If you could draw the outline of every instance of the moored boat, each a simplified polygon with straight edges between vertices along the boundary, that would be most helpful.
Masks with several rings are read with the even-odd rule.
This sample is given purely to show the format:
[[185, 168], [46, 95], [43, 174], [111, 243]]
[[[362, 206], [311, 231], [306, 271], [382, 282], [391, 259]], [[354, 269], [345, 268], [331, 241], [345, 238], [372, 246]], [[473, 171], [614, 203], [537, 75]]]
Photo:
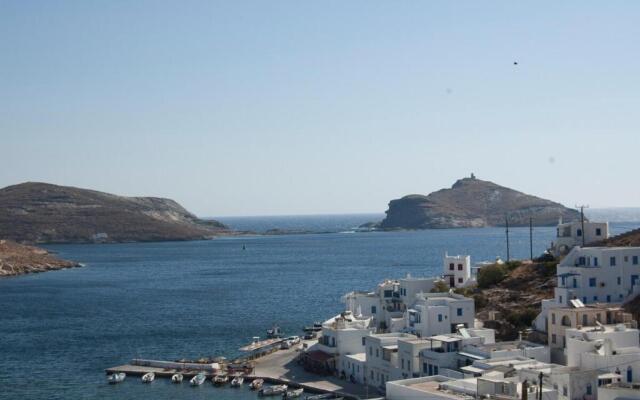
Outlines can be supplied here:
[[154, 381], [155, 377], [155, 373], [153, 372], [148, 372], [142, 376], [142, 382], [145, 383], [150, 383]]
[[229, 379], [227, 374], [220, 374], [215, 376], [214, 377], [212, 380], [214, 385], [222, 385], [227, 383]]
[[276, 385], [264, 388], [259, 391], [259, 396], [274, 396], [281, 395], [286, 393], [288, 386], [283, 384], [284, 385]]
[[309, 396], [306, 397], [306, 400], [317, 400], [330, 399], [334, 399], [335, 397], [336, 396], [332, 393], [326, 393], [322, 394]]
[[198, 386], [203, 384], [206, 379], [206, 375], [205, 374], [201, 372], [196, 375], [190, 380], [190, 384], [193, 386]]
[[182, 383], [184, 377], [183, 376], [181, 373], [177, 373], [173, 375], [172, 374], [171, 381], [174, 383]]
[[274, 325], [271, 329], [267, 329], [267, 337], [270, 338], [278, 338], [282, 337], [283, 334], [281, 329], [278, 325]]
[[244, 377], [240, 375], [236, 375], [231, 382], [231, 386], [234, 387], [239, 387], [243, 384], [244, 380]]
[[108, 376], [108, 383], [110, 384], [114, 384], [122, 382], [126, 378], [126, 374], [121, 372], [122, 373], [114, 373]]
[[262, 387], [264, 383], [264, 381], [265, 380], [257, 378], [259, 379], [254, 379], [250, 384], [250, 389], [253, 390], [260, 390]]
[[304, 391], [304, 389], [302, 388], [296, 388], [298, 389], [288, 390], [284, 395], [283, 393], [283, 398], [289, 399], [290, 398], [296, 398], [301, 396]]

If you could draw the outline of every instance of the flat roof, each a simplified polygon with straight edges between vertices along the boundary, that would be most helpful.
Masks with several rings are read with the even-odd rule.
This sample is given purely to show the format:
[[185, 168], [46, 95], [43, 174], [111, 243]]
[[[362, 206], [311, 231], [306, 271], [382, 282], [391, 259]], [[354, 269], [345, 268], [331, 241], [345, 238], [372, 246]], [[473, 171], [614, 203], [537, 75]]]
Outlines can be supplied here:
[[357, 354], [352, 354], [346, 355], [346, 357], [360, 362], [365, 362], [366, 360], [366, 354], [364, 353], [355, 353]]

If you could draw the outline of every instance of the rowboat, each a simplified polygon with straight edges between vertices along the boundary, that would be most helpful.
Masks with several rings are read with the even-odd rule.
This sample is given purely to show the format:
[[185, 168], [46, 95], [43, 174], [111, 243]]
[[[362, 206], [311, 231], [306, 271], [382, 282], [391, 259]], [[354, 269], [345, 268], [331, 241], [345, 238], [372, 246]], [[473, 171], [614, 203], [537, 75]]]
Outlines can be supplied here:
[[181, 373], [177, 373], [173, 375], [172, 374], [171, 381], [174, 383], [182, 383], [184, 377], [183, 376]]
[[253, 390], [260, 390], [262, 387], [264, 383], [264, 381], [265, 380], [257, 378], [259, 379], [254, 379], [250, 384], [250, 389]]
[[190, 381], [190, 384], [193, 386], [198, 386], [203, 384], [206, 379], [206, 375], [203, 373], [199, 373], [193, 377]]
[[153, 372], [148, 372], [142, 376], [142, 382], [145, 383], [150, 383], [154, 381], [155, 377], [155, 373]]
[[287, 390], [287, 385], [276, 385], [261, 389], [259, 392], [259, 396], [275, 396], [285, 394]]
[[223, 374], [219, 375], [216, 375], [212, 380], [215, 385], [222, 385], [227, 383], [229, 379], [228, 376], [229, 375]]
[[236, 376], [235, 376], [231, 382], [231, 386], [234, 387], [239, 387], [243, 384], [244, 380], [244, 377], [240, 375]]
[[301, 396], [304, 390], [303, 388], [297, 388], [299, 389], [294, 389], [286, 392], [286, 396], [283, 395], [283, 398], [296, 398]]
[[122, 382], [126, 378], [126, 374], [124, 373], [115, 373], [108, 376], [108, 383], [110, 384], [114, 384]]

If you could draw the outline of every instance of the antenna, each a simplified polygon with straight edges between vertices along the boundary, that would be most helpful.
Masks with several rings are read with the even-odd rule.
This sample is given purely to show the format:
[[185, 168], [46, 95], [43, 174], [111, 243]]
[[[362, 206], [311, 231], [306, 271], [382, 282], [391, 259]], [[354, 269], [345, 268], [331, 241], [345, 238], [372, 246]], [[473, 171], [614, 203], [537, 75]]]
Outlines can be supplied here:
[[582, 243], [582, 247], [586, 246], [585, 245], [585, 237], [584, 222], [584, 210], [585, 208], [589, 208], [589, 205], [576, 205], [575, 208], [579, 208], [580, 209], [581, 219]]

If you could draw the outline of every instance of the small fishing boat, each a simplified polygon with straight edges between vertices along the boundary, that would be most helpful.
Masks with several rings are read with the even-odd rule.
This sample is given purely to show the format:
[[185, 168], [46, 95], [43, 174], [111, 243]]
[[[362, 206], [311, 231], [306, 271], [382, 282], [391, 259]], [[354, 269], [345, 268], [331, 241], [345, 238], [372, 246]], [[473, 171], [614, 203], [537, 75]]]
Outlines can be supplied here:
[[307, 326], [303, 328], [303, 331], [308, 333], [311, 332], [318, 332], [322, 330], [322, 323], [320, 322], [313, 322], [315, 323], [311, 326]]
[[282, 337], [282, 331], [280, 327], [276, 325], [274, 325], [271, 329], [267, 329], [267, 337], [270, 338], [278, 338]]
[[286, 393], [288, 386], [283, 384], [284, 385], [276, 385], [261, 389], [259, 392], [259, 396], [274, 396], [281, 395]]
[[243, 384], [244, 380], [244, 377], [240, 375], [236, 375], [231, 382], [231, 386], [234, 387], [239, 387]]
[[286, 394], [283, 395], [283, 398], [289, 399], [290, 398], [296, 398], [301, 396], [304, 390], [303, 388], [297, 388], [299, 389], [295, 389], [286, 391]]
[[155, 377], [155, 373], [153, 372], [148, 372], [142, 376], [142, 382], [146, 383], [150, 383], [154, 381]]
[[196, 375], [190, 380], [190, 384], [193, 386], [199, 386], [203, 384], [206, 379], [206, 375], [205, 374], [201, 372]]
[[182, 383], [184, 377], [183, 376], [181, 373], [177, 373], [173, 375], [172, 375], [171, 379], [172, 383]]
[[226, 384], [229, 380], [228, 375], [224, 374], [219, 374], [221, 375], [216, 375], [212, 380], [214, 385], [221, 385]]
[[108, 376], [108, 383], [110, 384], [114, 384], [122, 382], [126, 378], [126, 374], [124, 373], [114, 373]]
[[265, 380], [257, 378], [259, 379], [254, 379], [250, 384], [250, 389], [253, 390], [260, 390], [262, 387], [264, 383], [264, 381]]

